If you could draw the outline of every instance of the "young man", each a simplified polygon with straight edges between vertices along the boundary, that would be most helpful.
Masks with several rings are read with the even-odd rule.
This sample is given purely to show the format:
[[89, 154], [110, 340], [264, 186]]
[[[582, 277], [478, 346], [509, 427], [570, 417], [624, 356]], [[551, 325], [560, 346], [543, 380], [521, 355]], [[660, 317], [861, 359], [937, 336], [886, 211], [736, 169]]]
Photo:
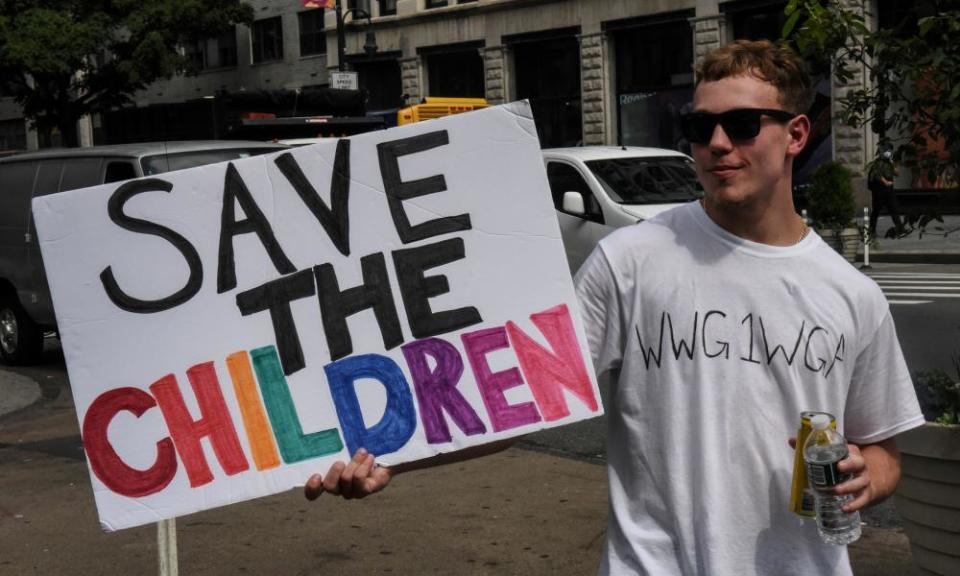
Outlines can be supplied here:
[[892, 437], [923, 422], [886, 302], [879, 288], [810, 232], [793, 207], [791, 187], [792, 163], [808, 141], [810, 81], [802, 61], [788, 49], [765, 42], [739, 41], [708, 54], [699, 67], [692, 111], [682, 119], [706, 198], [604, 238], [575, 278], [597, 374], [612, 372], [608, 457], [611, 507], [602, 574], [804, 575], [850, 574], [846, 548], [822, 544], [812, 521], [803, 521], [788, 510], [794, 453], [786, 440], [797, 432], [801, 410], [832, 412], [852, 446], [840, 469], [854, 476], [836, 490], [855, 497], [845, 510], [858, 510], [891, 495], [899, 478], [899, 457]]
[[[787, 441], [798, 429], [801, 410], [815, 410], [833, 413], [841, 430], [853, 444], [840, 470], [854, 476], [836, 491], [856, 496], [846, 510], [857, 510], [891, 495], [899, 478], [899, 458], [892, 437], [923, 422], [884, 296], [875, 284], [852, 267], [809, 230], [793, 208], [791, 189], [792, 161], [805, 146], [810, 127], [805, 115], [811, 85], [802, 61], [787, 49], [769, 43], [740, 41], [707, 55], [699, 70], [692, 113], [683, 120], [707, 197], [636, 226], [622, 229], [605, 238], [577, 274], [576, 285], [597, 374], [612, 374], [608, 446], [610, 517], [601, 574], [697, 575], [816, 575], [851, 574], [846, 548], [822, 544], [812, 521], [803, 521], [788, 510], [794, 453]], [[374, 467], [373, 457], [361, 451], [348, 464], [336, 463], [325, 477], [313, 476], [305, 487], [308, 499], [325, 492], [360, 498], [383, 488], [397, 471]], [[454, 453], [439, 458], [460, 459], [466, 455]]]

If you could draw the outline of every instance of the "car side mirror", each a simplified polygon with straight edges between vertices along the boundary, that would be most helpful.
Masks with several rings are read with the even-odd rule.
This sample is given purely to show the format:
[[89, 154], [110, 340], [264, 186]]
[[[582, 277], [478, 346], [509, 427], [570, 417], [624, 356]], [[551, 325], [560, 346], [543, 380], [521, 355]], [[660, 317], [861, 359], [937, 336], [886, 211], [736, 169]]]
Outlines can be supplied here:
[[563, 194], [562, 208], [564, 212], [579, 216], [584, 216], [586, 213], [583, 196], [580, 192], [568, 191]]

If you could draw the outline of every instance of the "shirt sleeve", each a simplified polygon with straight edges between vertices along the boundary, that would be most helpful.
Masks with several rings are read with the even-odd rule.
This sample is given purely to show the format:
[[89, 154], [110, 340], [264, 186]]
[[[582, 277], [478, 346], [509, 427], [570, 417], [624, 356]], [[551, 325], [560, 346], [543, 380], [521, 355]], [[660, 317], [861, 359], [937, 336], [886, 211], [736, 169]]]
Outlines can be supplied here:
[[612, 268], [601, 246], [597, 246], [580, 268], [574, 279], [576, 296], [577, 296], [591, 354], [598, 377], [607, 371], [619, 369], [622, 359], [624, 343], [623, 319], [621, 302]]
[[891, 314], [888, 310], [870, 342], [866, 345], [856, 359], [844, 415], [844, 434], [850, 442], [865, 444], [880, 442], [912, 428], [922, 425], [924, 420], [913, 384], [901, 350]]

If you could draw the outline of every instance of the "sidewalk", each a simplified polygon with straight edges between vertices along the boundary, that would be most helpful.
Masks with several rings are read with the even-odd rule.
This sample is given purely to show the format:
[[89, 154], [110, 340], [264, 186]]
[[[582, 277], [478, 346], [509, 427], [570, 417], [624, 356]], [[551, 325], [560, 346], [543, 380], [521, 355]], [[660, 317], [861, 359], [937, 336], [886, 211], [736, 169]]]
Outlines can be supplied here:
[[[876, 245], [870, 248], [870, 262], [921, 263], [950, 264], [960, 264], [960, 216], [943, 216], [943, 223], [931, 222], [922, 236], [916, 231], [903, 238], [892, 239], [883, 237], [887, 230], [894, 226], [889, 216], [881, 216], [878, 221]], [[861, 245], [858, 257], [862, 263], [865, 248]]]
[[0, 374], [0, 417], [6, 414], [11, 413], [31, 405], [40, 399], [41, 393], [39, 385], [29, 378], [3, 370]]
[[[604, 540], [607, 509], [606, 471], [605, 466], [518, 448], [481, 459], [401, 476], [386, 491], [359, 502], [325, 496], [310, 504], [298, 490], [177, 519], [180, 572], [192, 575], [250, 574], [333, 575], [356, 573], [394, 575], [569, 575], [594, 574]], [[0, 573], [14, 575], [116, 575], [157, 573], [157, 533], [154, 525], [105, 534], [100, 530], [69, 391], [65, 387], [59, 397], [0, 418]], [[919, 573], [912, 567], [907, 541], [902, 532], [865, 527], [862, 539], [850, 547], [851, 560], [857, 576], [909, 576]], [[8, 389], [11, 373], [0, 367], [0, 397]]]

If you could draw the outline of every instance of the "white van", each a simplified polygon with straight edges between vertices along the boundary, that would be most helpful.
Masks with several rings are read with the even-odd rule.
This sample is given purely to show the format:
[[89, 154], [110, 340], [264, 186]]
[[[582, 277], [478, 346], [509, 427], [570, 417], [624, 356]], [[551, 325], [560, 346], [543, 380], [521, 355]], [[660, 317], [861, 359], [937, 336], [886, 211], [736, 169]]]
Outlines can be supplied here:
[[703, 190], [698, 181], [692, 159], [677, 151], [656, 148], [587, 146], [574, 148], [543, 149], [542, 153], [571, 273], [575, 273], [600, 239], [618, 227], [639, 223], [675, 206], [703, 197]]
[[249, 141], [191, 141], [187, 142], [162, 142], [49, 150], [14, 155], [0, 159], [0, 361], [9, 364], [25, 364], [36, 360], [42, 350], [44, 331], [55, 331], [55, 318], [31, 214], [31, 201], [33, 197], [241, 158], [281, 150], [287, 146]]

